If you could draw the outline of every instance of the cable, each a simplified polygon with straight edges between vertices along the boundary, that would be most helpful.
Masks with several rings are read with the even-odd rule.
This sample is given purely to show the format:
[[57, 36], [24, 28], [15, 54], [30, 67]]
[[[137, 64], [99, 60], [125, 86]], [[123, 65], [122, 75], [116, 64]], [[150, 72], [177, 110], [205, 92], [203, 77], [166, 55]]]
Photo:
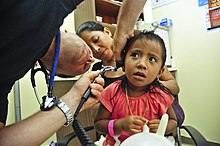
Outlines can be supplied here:
[[[91, 93], [91, 88], [88, 87], [86, 91], [84, 93], [78, 106], [74, 115], [74, 120], [72, 124], [72, 126], [76, 134], [76, 135], [81, 143], [82, 145], [83, 146], [95, 146], [94, 142], [93, 141], [87, 133], [80, 123], [77, 119], [78, 113], [79, 115], [80, 110], [83, 105], [88, 99], [92, 94]], [[100, 71], [99, 76], [103, 76], [106, 71], [114, 71], [115, 69], [115, 67], [109, 66], [103, 66], [103, 67]], [[93, 84], [95, 81], [94, 79]]]
[[85, 130], [77, 119], [74, 119], [73, 124], [72, 122], [72, 126], [75, 132], [77, 137], [78, 137], [79, 140], [82, 145], [83, 146], [95, 146], [94, 141], [93, 141]]

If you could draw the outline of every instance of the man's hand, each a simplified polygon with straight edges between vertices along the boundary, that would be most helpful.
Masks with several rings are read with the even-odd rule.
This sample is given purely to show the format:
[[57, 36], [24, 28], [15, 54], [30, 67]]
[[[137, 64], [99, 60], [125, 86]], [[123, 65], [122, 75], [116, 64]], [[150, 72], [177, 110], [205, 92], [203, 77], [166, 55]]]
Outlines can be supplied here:
[[[100, 77], [96, 78], [99, 74], [99, 71], [92, 71], [94, 72], [87, 73], [81, 76], [66, 95], [66, 96], [70, 97], [69, 96], [72, 98], [68, 98], [68, 103], [70, 103], [72, 108], [71, 108], [73, 113], [74, 113], [82, 97], [82, 96], [88, 87], [92, 88], [91, 89], [91, 92], [93, 96], [94, 97], [90, 97], [83, 106], [81, 110], [81, 111], [89, 108], [94, 105], [94, 104], [98, 102], [98, 99], [101, 95], [102, 90], [103, 92], [104, 80], [104, 79]], [[95, 81], [93, 84], [92, 82], [95, 80]]]

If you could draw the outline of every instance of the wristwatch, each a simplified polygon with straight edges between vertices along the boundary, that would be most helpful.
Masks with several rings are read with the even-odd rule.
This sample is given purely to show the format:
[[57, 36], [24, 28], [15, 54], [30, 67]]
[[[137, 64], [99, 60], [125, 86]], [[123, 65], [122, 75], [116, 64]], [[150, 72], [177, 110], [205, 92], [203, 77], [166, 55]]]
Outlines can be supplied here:
[[41, 104], [40, 109], [43, 111], [48, 111], [54, 107], [55, 106], [57, 106], [64, 114], [66, 118], [66, 120], [67, 122], [63, 125], [67, 127], [68, 126], [72, 123], [73, 119], [73, 115], [70, 109], [62, 100], [58, 98], [53, 96], [54, 97], [43, 96], [42, 99], [43, 99], [43, 103]]
[[58, 99], [58, 104], [56, 105], [64, 114], [66, 118], [66, 123], [63, 125], [66, 127], [70, 125], [73, 121], [73, 115], [70, 109], [62, 100]]

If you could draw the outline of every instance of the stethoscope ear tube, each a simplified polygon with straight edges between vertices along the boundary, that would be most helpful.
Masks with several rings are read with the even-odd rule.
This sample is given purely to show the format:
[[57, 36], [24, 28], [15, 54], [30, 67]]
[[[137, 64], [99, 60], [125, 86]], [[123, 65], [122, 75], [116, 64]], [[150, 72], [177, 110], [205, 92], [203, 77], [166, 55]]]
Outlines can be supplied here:
[[33, 89], [35, 87], [36, 87], [35, 79], [35, 75], [38, 71], [42, 71], [44, 73], [45, 79], [47, 85], [48, 87], [49, 81], [49, 76], [45, 68], [40, 60], [37, 62], [40, 64], [40, 68], [33, 69], [36, 67], [34, 66], [32, 67], [31, 72], [31, 81]]
[[40, 104], [40, 99], [36, 88], [35, 75], [38, 71], [42, 71], [44, 73], [47, 86], [48, 86], [48, 75], [45, 69], [44, 70], [41, 65], [41, 68], [34, 69], [34, 65], [31, 70], [31, 83], [34, 90], [34, 93], [36, 97], [39, 104]]

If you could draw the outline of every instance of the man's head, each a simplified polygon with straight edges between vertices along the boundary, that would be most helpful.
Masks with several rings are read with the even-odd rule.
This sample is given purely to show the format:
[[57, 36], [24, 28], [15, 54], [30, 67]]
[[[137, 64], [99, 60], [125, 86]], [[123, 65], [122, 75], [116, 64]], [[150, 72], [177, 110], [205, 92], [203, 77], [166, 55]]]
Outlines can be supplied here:
[[[81, 38], [76, 35], [72, 33], [66, 32], [61, 32], [61, 42], [59, 58], [58, 62], [57, 67], [56, 75], [62, 77], [71, 77], [85, 73], [90, 67], [91, 65], [94, 61], [93, 55], [91, 50], [88, 46]], [[56, 42], [56, 38], [54, 38], [48, 50], [48, 51], [41, 59], [45, 66], [48, 70], [52, 70], [51, 69], [53, 58]]]

